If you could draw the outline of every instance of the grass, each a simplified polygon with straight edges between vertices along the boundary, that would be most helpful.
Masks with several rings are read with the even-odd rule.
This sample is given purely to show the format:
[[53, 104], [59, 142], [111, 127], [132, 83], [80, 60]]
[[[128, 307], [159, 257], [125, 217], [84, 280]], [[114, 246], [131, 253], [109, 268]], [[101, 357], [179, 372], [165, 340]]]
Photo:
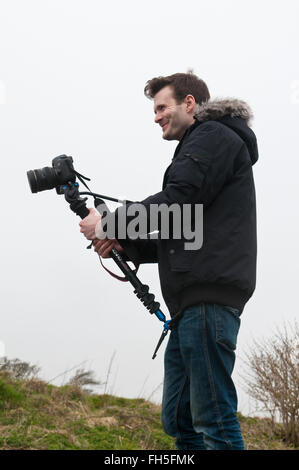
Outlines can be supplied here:
[[[160, 406], [154, 404], [141, 398], [135, 399], [127, 399], [106, 394], [100, 395], [89, 394], [76, 385], [57, 387], [36, 379], [16, 380], [7, 372], [0, 372], [0, 449], [96, 450], [100, 449], [105, 450], [175, 450], [174, 440], [165, 434], [161, 426], [160, 413]], [[259, 418], [249, 418], [239, 415], [241, 425], [247, 448], [252, 449], [289, 449], [282, 440], [282, 431], [279, 425], [273, 426], [270, 420]]]

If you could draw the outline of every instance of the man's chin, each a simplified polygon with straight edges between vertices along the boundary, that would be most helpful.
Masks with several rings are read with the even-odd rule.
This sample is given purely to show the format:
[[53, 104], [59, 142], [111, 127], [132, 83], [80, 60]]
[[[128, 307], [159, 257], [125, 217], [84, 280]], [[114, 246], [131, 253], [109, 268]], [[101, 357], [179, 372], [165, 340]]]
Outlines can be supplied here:
[[174, 138], [166, 132], [162, 134], [163, 141], [164, 140], [169, 140], [167, 141], [174, 140]]

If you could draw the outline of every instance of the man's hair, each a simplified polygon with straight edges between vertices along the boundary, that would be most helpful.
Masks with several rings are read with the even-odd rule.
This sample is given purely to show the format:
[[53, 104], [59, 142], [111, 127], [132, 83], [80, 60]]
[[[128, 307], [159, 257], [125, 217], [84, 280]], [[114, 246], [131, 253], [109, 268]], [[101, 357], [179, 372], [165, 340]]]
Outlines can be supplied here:
[[153, 99], [160, 90], [166, 86], [172, 86], [174, 97], [179, 104], [183, 102], [184, 98], [189, 94], [193, 96], [197, 104], [200, 104], [210, 99], [210, 94], [206, 83], [191, 72], [186, 73], [176, 73], [165, 77], [161, 76], [148, 80], [144, 89], [144, 95], [150, 99]]

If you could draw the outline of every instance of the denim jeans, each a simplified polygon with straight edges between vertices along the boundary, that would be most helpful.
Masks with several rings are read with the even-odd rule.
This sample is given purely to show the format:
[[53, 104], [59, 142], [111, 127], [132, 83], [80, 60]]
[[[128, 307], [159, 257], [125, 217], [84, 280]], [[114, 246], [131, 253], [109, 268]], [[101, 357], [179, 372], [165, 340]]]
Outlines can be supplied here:
[[176, 445], [179, 450], [243, 450], [244, 446], [239, 423], [236, 415], [237, 407], [237, 395], [231, 376], [234, 367], [236, 342], [240, 324], [240, 319], [237, 310], [230, 307], [203, 303], [186, 309], [177, 327], [172, 330], [165, 353], [165, 370], [162, 406], [162, 423], [166, 433], [176, 438]]

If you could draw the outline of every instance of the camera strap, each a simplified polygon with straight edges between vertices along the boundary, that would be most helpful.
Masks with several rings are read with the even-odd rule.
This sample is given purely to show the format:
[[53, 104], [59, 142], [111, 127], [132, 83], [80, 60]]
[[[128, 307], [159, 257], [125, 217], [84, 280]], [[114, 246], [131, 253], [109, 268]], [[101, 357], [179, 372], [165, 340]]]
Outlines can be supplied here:
[[[101, 264], [104, 269], [113, 277], [120, 281], [124, 282], [128, 282], [128, 280], [125, 275], [123, 278], [122, 276], [119, 276], [111, 271], [106, 267], [104, 265], [101, 259], [101, 257], [99, 257], [100, 261]], [[133, 263], [135, 267], [135, 270], [132, 271], [136, 274], [138, 270], [139, 266], [136, 267], [135, 263]]]

